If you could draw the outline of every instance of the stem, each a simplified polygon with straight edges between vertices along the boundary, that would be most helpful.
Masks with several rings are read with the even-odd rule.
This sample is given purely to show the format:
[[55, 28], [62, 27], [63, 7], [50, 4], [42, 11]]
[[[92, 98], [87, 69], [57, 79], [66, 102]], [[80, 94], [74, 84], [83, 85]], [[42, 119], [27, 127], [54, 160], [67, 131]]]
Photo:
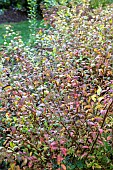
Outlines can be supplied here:
[[[108, 114], [109, 109], [113, 103], [113, 100], [112, 100], [108, 107], [106, 111], [106, 115], [105, 113], [103, 121], [101, 127], [102, 128], [103, 127]], [[100, 132], [98, 131], [95, 141], [94, 141], [92, 146], [90, 150], [86, 156], [86, 159], [90, 153], [92, 153], [94, 146], [96, 143], [98, 139], [99, 135]]]
[[111, 133], [112, 137], [112, 144], [111, 145], [113, 150], [113, 124], [112, 126], [112, 135]]
[[106, 118], [108, 114], [109, 109], [113, 103], [113, 100], [112, 100], [108, 107], [105, 115], [102, 123], [101, 128], [102, 128], [105, 122]]

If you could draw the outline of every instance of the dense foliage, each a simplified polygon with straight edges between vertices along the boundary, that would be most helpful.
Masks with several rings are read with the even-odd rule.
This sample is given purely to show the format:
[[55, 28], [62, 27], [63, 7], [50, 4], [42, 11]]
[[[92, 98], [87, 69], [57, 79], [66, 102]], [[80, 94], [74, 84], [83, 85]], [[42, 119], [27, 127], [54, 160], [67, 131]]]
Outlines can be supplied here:
[[[0, 0], [0, 11], [3, 11], [10, 8], [14, 9], [19, 10], [25, 11], [29, 13], [29, 6], [30, 8], [31, 4], [34, 4], [35, 2], [36, 6], [34, 7], [38, 10], [36, 10], [37, 14], [38, 14], [42, 15], [41, 14], [40, 6], [41, 0]], [[29, 4], [30, 3], [30, 6]]]
[[[45, 4], [45, 7], [48, 8], [55, 6], [62, 5], [64, 5], [70, 7], [80, 3], [85, 2], [85, 0], [36, 0], [37, 3], [36, 3], [39, 11], [40, 9], [40, 4]], [[28, 6], [29, 0], [0, 0], [0, 9], [2, 8], [15, 7], [20, 9], [24, 8], [28, 9]], [[90, 4], [91, 7], [96, 8], [100, 6], [100, 5], [105, 6], [106, 4], [113, 3], [113, 0], [89, 0]], [[32, 2], [35, 0], [31, 0]], [[88, 2], [87, 0], [86, 2]]]
[[71, 8], [65, 6], [48, 10], [43, 9], [45, 24], [49, 25], [49, 29], [39, 29], [35, 35], [32, 44], [25, 46], [19, 35], [12, 30], [10, 26], [5, 27], [7, 28], [4, 46], [0, 54], [1, 61], [0, 68], [1, 77], [0, 90], [1, 109], [0, 110], [1, 138], [0, 157], [1, 169], [16, 170], [28, 169], [37, 170], [35, 169], [43, 170], [49, 169], [58, 170], [93, 169], [113, 170], [113, 111], [113, 78], [112, 80], [113, 71], [113, 4], [104, 9], [100, 8], [96, 9], [92, 9], [87, 5], [82, 4]]
[[1, 7], [4, 8], [5, 7], [6, 8], [10, 6], [14, 6], [12, 7], [16, 6], [14, 7], [19, 6], [17, 7], [22, 6], [28, 5], [27, 4], [27, 0], [0, 0], [0, 9]]

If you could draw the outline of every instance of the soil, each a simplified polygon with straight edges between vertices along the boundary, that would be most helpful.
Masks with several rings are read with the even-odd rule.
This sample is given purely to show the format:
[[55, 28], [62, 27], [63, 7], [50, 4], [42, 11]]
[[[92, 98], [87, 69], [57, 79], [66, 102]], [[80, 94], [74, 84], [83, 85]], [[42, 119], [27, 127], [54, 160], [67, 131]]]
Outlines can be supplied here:
[[6, 10], [5, 9], [4, 14], [1, 14], [0, 17], [0, 24], [4, 23], [17, 22], [23, 21], [27, 20], [28, 16], [27, 18], [27, 12], [26, 11], [22, 11], [18, 10], [12, 8], [11, 10], [11, 8]]

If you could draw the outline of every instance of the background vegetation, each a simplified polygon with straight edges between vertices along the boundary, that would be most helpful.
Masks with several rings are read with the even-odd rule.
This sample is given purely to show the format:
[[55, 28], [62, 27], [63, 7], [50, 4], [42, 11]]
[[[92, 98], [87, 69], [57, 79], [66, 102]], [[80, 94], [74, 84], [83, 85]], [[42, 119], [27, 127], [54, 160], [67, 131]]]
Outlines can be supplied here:
[[[47, 7], [55, 6], [60, 5], [65, 5], [69, 6], [83, 2], [83, 0], [36, 0], [36, 3], [39, 11], [40, 7], [40, 3], [44, 3], [46, 6]], [[23, 8], [23, 7], [27, 9], [28, 8], [28, 4], [29, 0], [0, 0], [0, 8], [6, 8], [10, 7], [10, 6], [19, 8], [19, 9]], [[103, 6], [109, 3], [112, 3], [113, 1], [113, 0], [99, 0], [101, 1], [97, 0], [91, 0], [89, 1], [91, 6], [94, 7], [98, 7], [99, 5], [103, 5]]]

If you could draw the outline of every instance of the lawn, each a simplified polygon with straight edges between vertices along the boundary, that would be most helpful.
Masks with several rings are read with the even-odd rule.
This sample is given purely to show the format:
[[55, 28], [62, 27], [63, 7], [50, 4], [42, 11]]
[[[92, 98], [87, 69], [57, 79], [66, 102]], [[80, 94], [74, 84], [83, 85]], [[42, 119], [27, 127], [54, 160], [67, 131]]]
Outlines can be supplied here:
[[[27, 42], [29, 38], [29, 32], [30, 34], [29, 27], [29, 22], [27, 21], [21, 21], [23, 22], [15, 23], [10, 23], [10, 26], [11, 25], [14, 31], [18, 31], [22, 37], [22, 40], [25, 42]], [[9, 24], [9, 23], [8, 23], [4, 24], [0, 24], [0, 45], [2, 45], [4, 41], [4, 36], [6, 29], [5, 28], [7, 24]], [[42, 25], [39, 25], [42, 23], [41, 20], [38, 20], [37, 23], [37, 28]]]

